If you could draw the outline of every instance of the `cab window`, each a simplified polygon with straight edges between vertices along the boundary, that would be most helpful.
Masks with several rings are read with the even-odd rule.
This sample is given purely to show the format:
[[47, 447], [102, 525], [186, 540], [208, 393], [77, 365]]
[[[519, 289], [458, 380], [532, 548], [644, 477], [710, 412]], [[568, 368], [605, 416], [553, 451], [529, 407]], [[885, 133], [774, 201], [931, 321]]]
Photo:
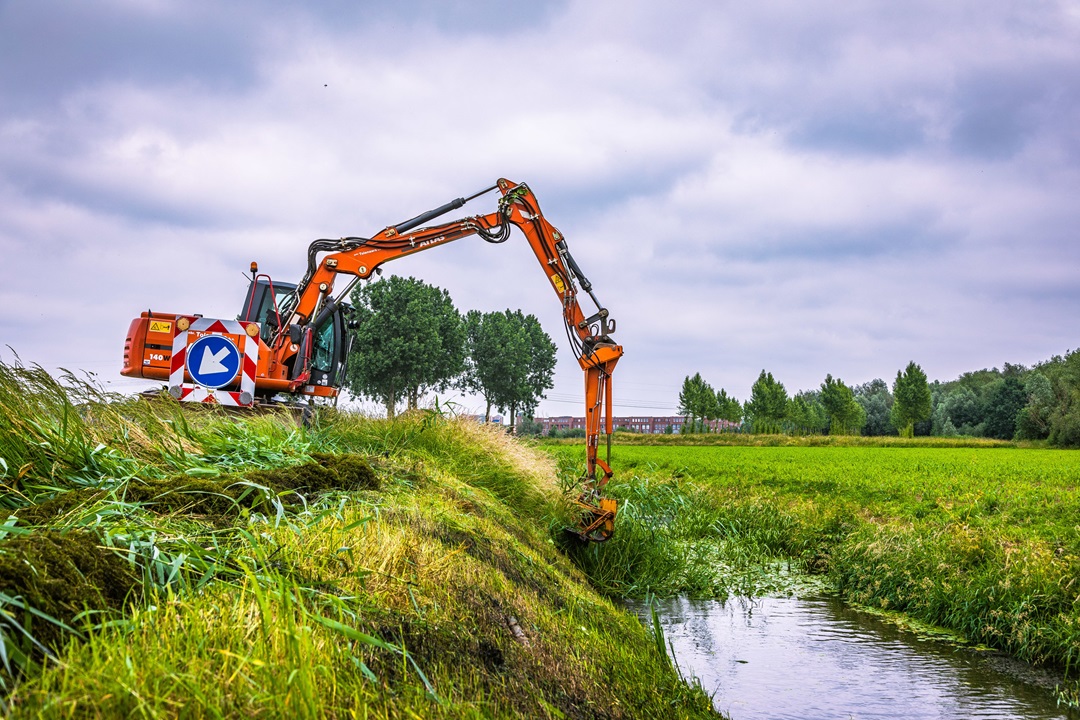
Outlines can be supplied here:
[[280, 283], [276, 282], [271, 285], [266, 279], [260, 278], [257, 282], [250, 285], [245, 304], [239, 319], [246, 321], [254, 321], [260, 324], [260, 336], [264, 341], [269, 343], [276, 328], [279, 313], [284, 316], [293, 296], [296, 285], [289, 283]]

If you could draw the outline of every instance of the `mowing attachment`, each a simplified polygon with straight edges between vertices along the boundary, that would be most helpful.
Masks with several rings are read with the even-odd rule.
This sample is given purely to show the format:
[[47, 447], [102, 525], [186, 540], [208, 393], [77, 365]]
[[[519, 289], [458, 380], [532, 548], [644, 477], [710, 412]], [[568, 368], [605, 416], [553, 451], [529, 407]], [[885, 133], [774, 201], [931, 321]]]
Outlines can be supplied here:
[[613, 498], [600, 496], [596, 491], [586, 490], [574, 503], [584, 511], [579, 526], [575, 528], [566, 528], [565, 532], [574, 536], [584, 542], [591, 542], [602, 543], [610, 539], [614, 530], [614, 523], [617, 507], [617, 501]]

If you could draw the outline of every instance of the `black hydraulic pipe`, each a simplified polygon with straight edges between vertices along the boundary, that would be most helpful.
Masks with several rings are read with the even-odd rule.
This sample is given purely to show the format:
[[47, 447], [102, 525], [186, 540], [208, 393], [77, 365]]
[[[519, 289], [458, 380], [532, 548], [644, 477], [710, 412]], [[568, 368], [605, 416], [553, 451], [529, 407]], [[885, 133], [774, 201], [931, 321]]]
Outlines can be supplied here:
[[411, 219], [398, 224], [394, 228], [399, 234], [404, 233], [429, 221], [446, 213], [461, 207], [465, 204], [465, 198], [458, 198], [437, 208], [421, 214]]
[[311, 327], [318, 329], [325, 321], [329, 317], [337, 310], [338, 306], [333, 298], [329, 298], [315, 319], [311, 324]]
[[583, 290], [587, 292], [591, 292], [591, 283], [586, 277], [568, 250], [565, 241], [561, 241], [556, 245], [564, 256], [573, 273], [578, 279]]
[[458, 198], [439, 207], [421, 214], [413, 218], [392, 227], [398, 234], [407, 232], [435, 218], [461, 207], [467, 202], [488, 192], [497, 188], [499, 186], [495, 185], [472, 195], [466, 198]]

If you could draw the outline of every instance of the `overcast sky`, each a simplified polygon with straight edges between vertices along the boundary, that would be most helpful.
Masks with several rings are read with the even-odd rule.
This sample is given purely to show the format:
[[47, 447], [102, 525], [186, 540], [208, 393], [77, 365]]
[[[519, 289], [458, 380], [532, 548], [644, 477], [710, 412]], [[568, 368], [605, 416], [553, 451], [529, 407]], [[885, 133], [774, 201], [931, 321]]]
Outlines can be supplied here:
[[[0, 0], [0, 340], [26, 362], [93, 372], [112, 389], [143, 387], [118, 375], [128, 322], [146, 309], [232, 318], [239, 311], [251, 259], [278, 279], [296, 282], [304, 271], [306, 245], [315, 238], [367, 234], [505, 178], [529, 184], [616, 320], [625, 355], [614, 375], [618, 414], [673, 413], [683, 377], [696, 372], [743, 400], [762, 368], [794, 391], [818, 387], [828, 372], [850, 384], [892, 378], [912, 359], [940, 381], [1006, 362], [1031, 364], [1080, 346], [1080, 0], [813, 1], [410, 0], [271, 3], [186, 0]], [[461, 311], [519, 309], [537, 316], [560, 348], [555, 385], [539, 414], [582, 414], [581, 374], [564, 340], [559, 304], [519, 232], [499, 247], [471, 238], [385, 266], [447, 289]], [[466, 205], [460, 215], [491, 212], [495, 195]]]

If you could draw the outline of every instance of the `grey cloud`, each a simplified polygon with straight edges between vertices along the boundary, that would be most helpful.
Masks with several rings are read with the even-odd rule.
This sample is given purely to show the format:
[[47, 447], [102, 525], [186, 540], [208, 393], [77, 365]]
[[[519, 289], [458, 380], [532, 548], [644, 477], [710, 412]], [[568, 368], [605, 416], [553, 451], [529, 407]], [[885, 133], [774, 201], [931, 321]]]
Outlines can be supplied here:
[[[12, 184], [17, 186], [25, 199], [30, 197], [61, 199], [94, 213], [110, 214], [121, 211], [129, 221], [140, 223], [144, 222], [187, 228], [219, 226], [231, 222], [228, 214], [203, 207], [194, 207], [179, 198], [170, 198], [157, 193], [115, 187], [106, 182], [98, 182], [73, 175], [66, 168], [44, 163], [32, 163], [8, 162], [1, 172]], [[108, 173], [108, 168], [101, 167], [99, 172]]]
[[854, 260], [872, 259], [883, 262], [896, 257], [923, 257], [940, 251], [955, 241], [936, 229], [936, 218], [916, 215], [899, 221], [879, 223], [871, 221], [856, 226], [846, 225], [800, 229], [785, 228], [779, 231], [768, 232], [757, 241], [723, 249], [713, 249], [728, 257], [760, 263], [776, 260], [797, 260], [819, 264], [831, 264]]
[[183, 10], [176, 6], [162, 10], [140, 9], [117, 2], [73, 3], [44, 0], [37, 2], [8, 2], [0, 5], [0, 93], [4, 95], [7, 113], [25, 113], [42, 106], [56, 106], [66, 95], [97, 83], [162, 83], [195, 82], [208, 87], [233, 91], [250, 85], [255, 79], [257, 58], [253, 53], [259, 40], [257, 29], [266, 21], [258, 14], [253, 28], [250, 17], [220, 3], [185, 3]]
[[[739, 132], [779, 131], [797, 148], [872, 155], [949, 151], [991, 160], [1013, 156], [1029, 138], [1050, 134], [1075, 153], [1079, 126], [1080, 28], [1061, 3], [1047, 1], [992, 6], [979, 2], [937, 3], [933, 2], [836, 4], [770, 2], [736, 7], [710, 5], [696, 16], [695, 29], [682, 43], [672, 43], [670, 51], [694, 63], [713, 102], [733, 109]], [[655, 33], [644, 20], [637, 29], [637, 39], [649, 42]], [[683, 10], [702, 6], [685, 3]]]
[[956, 93], [957, 119], [951, 133], [950, 142], [958, 152], [989, 160], [1006, 159], [1016, 154], [1038, 133], [1060, 136], [1060, 140], [1076, 140], [1080, 135], [1075, 122], [1080, 115], [1080, 82], [1073, 73], [1077, 67], [1048, 67], [1041, 63], [1025, 69], [980, 69], [959, 81]]
[[382, 22], [403, 27], [417, 26], [434, 28], [444, 32], [471, 34], [498, 34], [533, 28], [544, 23], [564, 6], [565, 2], [506, 2], [502, 0], [377, 0], [359, 3], [348, 0], [320, 0], [307, 4], [308, 11], [331, 25], [342, 23], [357, 25], [372, 22]]
[[831, 115], [822, 115], [808, 118], [804, 123], [797, 125], [789, 136], [793, 145], [825, 151], [832, 151], [873, 155], [891, 155], [922, 147], [926, 143], [927, 133], [923, 119], [901, 107], [886, 107], [867, 112], [849, 108]]

